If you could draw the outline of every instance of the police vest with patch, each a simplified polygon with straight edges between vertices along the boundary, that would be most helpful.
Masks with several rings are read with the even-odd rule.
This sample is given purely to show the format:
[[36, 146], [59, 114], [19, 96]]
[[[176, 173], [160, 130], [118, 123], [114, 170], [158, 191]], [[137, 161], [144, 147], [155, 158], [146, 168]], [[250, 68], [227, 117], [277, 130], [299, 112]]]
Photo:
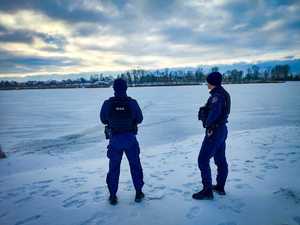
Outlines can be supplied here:
[[[216, 127], [220, 125], [228, 122], [227, 120], [230, 113], [231, 107], [231, 99], [229, 93], [222, 87], [220, 87], [218, 91], [224, 98], [224, 105], [222, 114], [219, 119], [215, 122], [214, 127]], [[214, 96], [215, 97], [210, 97], [205, 106], [201, 107], [199, 110], [198, 115], [198, 119], [202, 121], [203, 125], [203, 127], [206, 127], [206, 122], [210, 109], [211, 104], [214, 103], [215, 99], [217, 100], [218, 99]]]
[[109, 99], [110, 103], [110, 107], [108, 117], [108, 125], [111, 130], [112, 133], [117, 133], [136, 132], [136, 125], [134, 121], [134, 118], [132, 110], [130, 106], [130, 102], [131, 98], [129, 97], [113, 97]]

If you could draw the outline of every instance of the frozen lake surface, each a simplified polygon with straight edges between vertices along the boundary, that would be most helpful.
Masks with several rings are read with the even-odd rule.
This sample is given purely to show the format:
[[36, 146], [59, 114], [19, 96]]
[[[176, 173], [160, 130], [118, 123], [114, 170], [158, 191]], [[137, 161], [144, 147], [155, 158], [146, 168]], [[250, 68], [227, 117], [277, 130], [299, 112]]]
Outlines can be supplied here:
[[[38, 90], [0, 91], [0, 143], [7, 152], [58, 152], [70, 152], [84, 149], [104, 141], [103, 128], [99, 120], [99, 112], [102, 102], [113, 94], [113, 89], [70, 89]], [[203, 132], [201, 125], [197, 120], [197, 114], [199, 106], [203, 105], [209, 95], [206, 86], [161, 87], [141, 88], [129, 88], [128, 95], [138, 100], [144, 114], [144, 120], [139, 130], [139, 139], [142, 147], [170, 143], [176, 140], [183, 140], [187, 137]], [[291, 83], [236, 85], [224, 85], [231, 94], [232, 100], [232, 112], [229, 119], [229, 130], [234, 131], [262, 128], [285, 125], [300, 125], [300, 82]], [[99, 149], [99, 152], [103, 153], [103, 149]]]

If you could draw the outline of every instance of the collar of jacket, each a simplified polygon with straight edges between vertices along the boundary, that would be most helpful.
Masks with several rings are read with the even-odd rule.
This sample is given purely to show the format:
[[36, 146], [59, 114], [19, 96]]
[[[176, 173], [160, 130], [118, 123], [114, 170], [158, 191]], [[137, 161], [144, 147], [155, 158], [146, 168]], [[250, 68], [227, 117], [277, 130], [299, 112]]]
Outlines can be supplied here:
[[114, 92], [114, 96], [117, 97], [127, 97], [127, 96], [126, 92]]
[[209, 93], [212, 95], [217, 92], [223, 87], [221, 86], [216, 86], [216, 87], [212, 89]]

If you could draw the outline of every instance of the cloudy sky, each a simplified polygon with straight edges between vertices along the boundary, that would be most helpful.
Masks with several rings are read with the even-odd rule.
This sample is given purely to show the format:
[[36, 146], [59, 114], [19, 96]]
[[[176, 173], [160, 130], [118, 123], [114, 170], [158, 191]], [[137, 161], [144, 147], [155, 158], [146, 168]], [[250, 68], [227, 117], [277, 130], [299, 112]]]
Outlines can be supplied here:
[[248, 62], [255, 62], [259, 60], [267, 60], [293, 58], [300, 58], [300, 0], [193, 0], [61, 0], [1, 0], [0, 9], [0, 76], [17, 76], [58, 73], [70, 73], [126, 70], [140, 67], [146, 69], [173, 67], [234, 63], [243, 61]]

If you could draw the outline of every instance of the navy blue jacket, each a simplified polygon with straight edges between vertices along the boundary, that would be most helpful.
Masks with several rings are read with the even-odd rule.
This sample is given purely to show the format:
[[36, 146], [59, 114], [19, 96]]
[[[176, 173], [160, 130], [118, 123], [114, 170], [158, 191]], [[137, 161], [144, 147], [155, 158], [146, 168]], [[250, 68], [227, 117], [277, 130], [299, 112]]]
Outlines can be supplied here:
[[[143, 117], [142, 112], [136, 100], [132, 98], [130, 98], [129, 102], [129, 106], [133, 114], [133, 117], [136, 124], [140, 124], [143, 120]], [[110, 99], [106, 100], [105, 100], [102, 106], [100, 113], [100, 119], [102, 123], [107, 125], [109, 116], [108, 114], [110, 109], [110, 105], [111, 103]], [[115, 97], [125, 97], [127, 96], [126, 93], [115, 93]]]
[[211, 96], [209, 98], [206, 105], [208, 108], [208, 115], [205, 123], [205, 127], [209, 129], [211, 129], [219, 125], [227, 124], [228, 120], [228, 116], [230, 112], [230, 97], [229, 95], [223, 87], [219, 86], [220, 87], [216, 87], [210, 91]]

